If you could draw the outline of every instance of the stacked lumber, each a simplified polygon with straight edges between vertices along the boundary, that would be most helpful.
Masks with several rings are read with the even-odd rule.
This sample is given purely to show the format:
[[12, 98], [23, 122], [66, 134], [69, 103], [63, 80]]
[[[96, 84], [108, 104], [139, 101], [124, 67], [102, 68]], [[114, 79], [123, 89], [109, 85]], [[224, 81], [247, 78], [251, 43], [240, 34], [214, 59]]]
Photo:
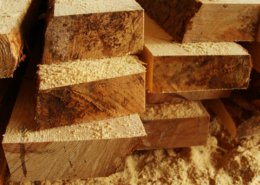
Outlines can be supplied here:
[[[145, 110], [145, 69], [136, 55], [128, 55], [139, 53], [143, 48], [143, 25], [144, 13], [142, 8], [134, 1], [115, 0], [116, 5], [104, 0], [94, 1], [84, 1], [50, 0], [46, 17], [47, 24], [42, 55], [42, 59], [36, 59], [35, 63], [40, 63], [37, 68], [32, 64], [27, 71], [27, 75], [24, 80], [3, 140], [3, 145], [12, 181], [67, 179], [84, 179], [94, 177], [103, 177], [108, 176], [123, 168], [126, 157], [134, 151], [147, 135], [138, 114]], [[37, 81], [35, 76], [37, 70]]]
[[145, 134], [145, 131], [138, 115], [136, 114], [118, 117], [113, 119], [97, 120], [80, 124], [76, 124], [72, 126], [60, 127], [38, 131], [35, 130], [36, 123], [34, 119], [35, 99], [36, 88], [35, 85], [35, 79], [29, 78], [23, 80], [22, 88], [19, 94], [10, 120], [7, 128], [3, 142], [3, 146], [11, 175], [11, 180], [18, 181], [30, 180], [61, 179], [73, 179], [77, 178], [84, 179], [91, 177], [103, 177], [115, 172], [118, 167], [122, 164], [126, 156], [130, 154], [135, 147], [141, 142]]
[[[146, 95], [146, 110], [141, 116], [148, 135], [140, 149], [158, 149], [165, 148], [184, 147], [202, 144], [206, 142], [206, 137], [209, 118], [204, 114], [196, 117], [197, 121], [189, 121], [190, 118], [179, 121], [179, 117], [172, 117], [168, 120], [163, 116], [174, 115], [171, 111], [173, 106], [179, 101], [184, 102], [187, 101], [189, 105], [195, 100], [215, 99], [228, 97], [233, 89], [247, 89], [249, 85], [252, 66], [251, 56], [245, 49], [233, 41], [251, 41], [256, 39], [259, 20], [260, 10], [260, 6], [259, 2], [252, 1], [242, 2], [235, 2], [230, 0], [220, 1], [209, 1], [205, 0], [197, 1], [161, 1], [153, 0], [149, 1], [139, 0], [138, 1], [148, 15], [145, 15], [145, 43], [144, 52], [140, 55], [140, 59], [147, 64], [146, 83], [147, 92]], [[183, 102], [181, 109], [183, 113], [191, 111]], [[200, 111], [205, 108], [197, 108], [192, 112]], [[217, 102], [214, 106], [225, 107]], [[194, 133], [185, 135], [185, 131]], [[151, 117], [143, 116], [150, 113]], [[228, 128], [232, 133], [232, 127]]]
[[41, 58], [35, 59], [35, 63], [29, 66], [2, 142], [12, 181], [19, 181], [83, 179], [97, 177], [104, 177], [123, 170], [126, 157], [136, 150], [148, 150], [187, 147], [206, 144], [209, 131], [210, 117], [200, 100], [209, 100], [204, 104], [217, 114], [233, 138], [253, 135], [259, 133], [260, 111], [259, 96], [247, 98], [248, 94], [232, 92], [237, 89], [248, 89], [252, 67], [251, 55], [235, 41], [251, 41], [260, 38], [259, 28], [260, 3], [255, 0], [223, 0], [219, 1], [203, 0], [137, 0], [140, 5], [133, 0], [73, 0], [48, 0], [48, 10], [46, 14], [46, 27], [43, 38], [39, 44], [43, 51], [36, 50], [34, 54]]
[[0, 20], [0, 25], [1, 23], [0, 30], [0, 78], [7, 78], [12, 77], [15, 70], [18, 66], [20, 62], [24, 60], [25, 56], [23, 53], [23, 49], [29, 34], [31, 28], [36, 21], [38, 17], [39, 13], [39, 7], [42, 1], [38, 0], [9, 0], [7, 1], [2, 1], [0, 5], [0, 13], [1, 11]]
[[181, 44], [172, 42], [173, 38], [169, 35], [152, 20], [147, 16], [145, 20], [145, 45], [144, 52], [139, 56], [147, 65], [147, 72], [146, 76], [147, 80], [147, 88], [150, 93], [156, 93], [151, 96], [156, 96], [161, 100], [164, 96], [171, 97], [163, 93], [168, 93], [183, 97], [192, 100], [199, 100], [208, 98], [217, 98], [226, 97], [231, 89], [246, 89], [249, 84], [250, 76], [252, 65], [250, 56], [245, 49], [238, 44], [231, 42], [225, 42], [185, 43]]

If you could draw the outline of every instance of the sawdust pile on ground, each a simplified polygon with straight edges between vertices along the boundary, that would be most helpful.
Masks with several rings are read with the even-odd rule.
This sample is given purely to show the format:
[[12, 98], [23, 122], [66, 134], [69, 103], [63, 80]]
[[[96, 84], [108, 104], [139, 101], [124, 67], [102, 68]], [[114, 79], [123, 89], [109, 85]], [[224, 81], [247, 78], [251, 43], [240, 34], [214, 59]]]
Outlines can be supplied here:
[[[249, 137], [247, 138], [232, 140], [227, 132], [220, 123], [219, 119], [215, 117], [211, 121], [209, 138], [206, 146], [199, 146], [188, 148], [163, 150], [145, 151], [138, 151], [126, 159], [126, 168], [124, 172], [117, 173], [105, 178], [97, 178], [84, 180], [64, 181], [33, 182], [34, 184], [79, 184], [93, 184], [97, 185], [114, 184], [126, 185], [131, 184], [158, 184], [187, 185], [191, 184], [206, 185], [231, 185], [235, 184], [244, 185], [260, 185], [260, 136]], [[32, 184], [32, 182], [25, 182], [28, 185]]]

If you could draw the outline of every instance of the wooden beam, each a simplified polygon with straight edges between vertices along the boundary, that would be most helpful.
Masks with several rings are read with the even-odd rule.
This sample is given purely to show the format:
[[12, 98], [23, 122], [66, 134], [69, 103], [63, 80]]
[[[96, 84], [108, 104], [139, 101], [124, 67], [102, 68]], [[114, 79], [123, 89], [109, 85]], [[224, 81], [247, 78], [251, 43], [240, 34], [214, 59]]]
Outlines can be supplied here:
[[43, 64], [48, 64], [61, 62], [70, 60], [92, 58], [101, 58], [121, 56], [138, 53], [143, 50], [143, 32], [144, 12], [140, 5], [135, 2], [135, 0], [121, 0], [109, 1], [105, 0], [91, 1], [67, 1], [63, 0], [59, 1], [49, 0], [49, 6], [50, 8], [47, 17], [48, 26], [45, 35], [45, 43], [43, 59]]
[[176, 100], [200, 100], [213, 99], [224, 98], [229, 97], [232, 91], [230, 90], [214, 90], [210, 91], [195, 91], [189, 92], [171, 93], [146, 93], [146, 103], [149, 104], [159, 103], [175, 101]]
[[140, 150], [161, 149], [165, 148], [169, 148], [188, 147], [198, 145], [202, 145], [206, 144], [209, 130], [209, 125], [210, 119], [209, 115], [202, 105], [199, 101], [176, 101], [171, 103], [159, 104], [148, 104], [146, 107], [146, 111], [140, 115], [142, 121], [143, 121], [145, 129], [147, 133], [147, 137], [141, 145], [136, 149]]
[[171, 42], [172, 37], [162, 30], [153, 20], [146, 16], [145, 21], [145, 46], [143, 54], [140, 55], [140, 59], [147, 63], [147, 72], [146, 76], [147, 80], [147, 89], [152, 93], [173, 93], [197, 91], [218, 90], [246, 89], [249, 84], [250, 75], [252, 67], [251, 57], [244, 48], [237, 44], [232, 42], [204, 43], [198, 43], [180, 44]]
[[38, 18], [38, 14], [39, 14], [38, 10], [39, 6], [42, 1], [38, 0], [11, 0], [7, 1], [1, 1], [0, 13], [1, 11], [0, 23], [1, 27], [0, 28], [0, 78], [7, 78], [12, 77], [15, 70], [18, 66], [21, 61], [24, 60], [25, 55], [23, 55], [23, 48], [27, 37], [32, 26]]
[[260, 73], [260, 43], [257, 41], [253, 41], [255, 42], [241, 42], [240, 44], [246, 49], [247, 49], [252, 58], [253, 62], [253, 65], [254, 69]]
[[206, 0], [175, 0], [177, 1], [169, 0], [137, 0], [138, 3], [144, 8], [146, 13], [171, 35], [175, 41], [187, 43], [204, 42], [242, 41], [253, 41], [257, 35], [260, 12], [260, 2], [253, 0], [237, 0], [239, 1], [229, 0], [216, 1]]
[[36, 89], [35, 85], [35, 80], [31, 78], [25, 78], [24, 80], [3, 140], [3, 147], [11, 175], [11, 181], [24, 181], [64, 179], [83, 179], [95, 177], [104, 177], [116, 172], [117, 168], [123, 163], [127, 155], [130, 155], [146, 135], [142, 122], [137, 114], [91, 122], [50, 129], [46, 129], [42, 131], [35, 131], [36, 123], [34, 119], [35, 99]]
[[136, 56], [126, 56], [113, 58], [81, 61], [76, 61], [69, 63], [63, 63], [59, 65], [55, 64], [51, 65], [39, 65], [39, 89], [37, 99], [36, 113], [37, 129], [51, 128], [57, 126], [67, 125], [91, 121], [92, 120], [103, 119], [131, 114], [144, 112], [145, 108], [145, 69]]

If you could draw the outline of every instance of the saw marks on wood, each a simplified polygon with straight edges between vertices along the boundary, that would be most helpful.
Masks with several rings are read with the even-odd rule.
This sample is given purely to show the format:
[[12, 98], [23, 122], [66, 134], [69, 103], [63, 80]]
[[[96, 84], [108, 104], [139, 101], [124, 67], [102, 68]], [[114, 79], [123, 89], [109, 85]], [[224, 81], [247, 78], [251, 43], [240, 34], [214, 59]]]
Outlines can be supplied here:
[[208, 43], [191, 43], [183, 44], [173, 43], [170, 35], [163, 31], [153, 20], [146, 16], [145, 23], [145, 46], [143, 54], [139, 56], [147, 65], [147, 72], [146, 76], [147, 80], [147, 87], [150, 93], [173, 93], [178, 92], [216, 90], [244, 89], [248, 87], [250, 73], [252, 68], [251, 57], [244, 48], [237, 44], [232, 42]]
[[175, 41], [187, 43], [192, 42], [207, 42], [214, 41], [212, 42], [235, 41], [253, 41], [257, 35], [260, 11], [260, 2], [256, 0], [251, 0], [247, 1], [243, 0], [236, 1], [232, 0], [223, 0], [219, 1], [203, 0], [199, 1], [195, 0], [180, 0], [174, 1], [162, 0], [153, 0], [149, 1], [145, 0], [137, 0], [144, 9], [147, 14], [172, 36]]
[[92, 58], [101, 58], [121, 56], [138, 53], [143, 50], [143, 32], [144, 12], [140, 5], [133, 0], [116, 0], [110, 1], [104, 0], [92, 1], [73, 1], [63, 0], [57, 1], [49, 0], [49, 7], [51, 7], [48, 13], [47, 20], [48, 24], [45, 36], [45, 44], [44, 49], [43, 64], [48, 64], [61, 62], [70, 60]]
[[40, 129], [48, 128], [85, 122], [93, 120], [103, 119], [131, 114], [144, 112], [145, 108], [145, 69], [142, 65], [140, 60], [135, 56], [127, 56], [125, 57], [121, 57], [84, 61], [76, 61], [69, 63], [68, 62], [64, 63], [48, 65], [40, 65], [38, 70], [40, 88], [38, 92], [37, 99], [36, 114], [37, 128]]
[[207, 112], [199, 101], [175, 101], [175, 102], [160, 104], [146, 104], [146, 111], [140, 115], [142, 121], [143, 121], [145, 129], [147, 133], [147, 137], [144, 141], [138, 148], [138, 150], [143, 150], [158, 149], [169, 148], [188, 147], [197, 145], [201, 145], [205, 144], [207, 140], [207, 136], [209, 128], [209, 122], [210, 118]]
[[35, 127], [36, 123], [34, 119], [35, 99], [36, 88], [34, 79], [26, 78], [23, 83], [4, 137], [3, 146], [11, 175], [11, 180], [18, 181], [56, 179], [84, 179], [94, 177], [104, 177], [116, 172], [117, 168], [123, 163], [128, 154], [129, 156], [146, 135], [142, 122], [137, 114], [117, 118], [91, 122], [39, 131], [35, 131]]
[[22, 55], [24, 44], [26, 37], [29, 33], [30, 29], [34, 22], [38, 18], [37, 13], [38, 7], [41, 1], [37, 0], [2, 0], [0, 3], [0, 63], [0, 78], [5, 78], [12, 77], [15, 70], [21, 61], [26, 57]]

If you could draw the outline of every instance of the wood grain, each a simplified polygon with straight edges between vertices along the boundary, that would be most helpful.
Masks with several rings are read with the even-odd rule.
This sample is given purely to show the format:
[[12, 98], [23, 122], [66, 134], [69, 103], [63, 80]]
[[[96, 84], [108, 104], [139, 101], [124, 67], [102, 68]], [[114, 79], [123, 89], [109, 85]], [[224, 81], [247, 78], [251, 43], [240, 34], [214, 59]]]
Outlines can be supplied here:
[[40, 90], [38, 93], [37, 100], [36, 113], [37, 129], [42, 129], [85, 122], [89, 121], [114, 117], [143, 112], [145, 109], [145, 73], [136, 74], [109, 79], [69, 86], [61, 87], [45, 90]]
[[147, 63], [147, 87], [149, 92], [154, 93], [175, 93], [196, 91], [219, 90], [246, 89], [249, 84], [250, 75], [252, 67], [251, 57], [245, 49], [239, 45], [231, 42], [205, 43], [195, 43], [183, 44], [173, 43], [171, 40], [172, 37], [165, 32], [151, 19], [147, 16], [145, 20], [145, 48], [143, 53], [141, 54], [140, 59]]
[[[58, 8], [61, 6], [65, 6], [64, 3], [55, 3], [51, 0], [49, 4], [50, 9], [47, 20], [48, 24], [45, 35], [45, 40], [44, 53], [42, 63], [47, 64], [56, 63], [70, 60], [92, 58], [98, 59], [99, 58], [122, 56], [129, 54], [129, 53], [134, 54], [141, 52], [143, 49], [143, 33], [144, 11], [135, 1], [130, 0], [132, 6], [126, 6], [114, 11], [109, 11], [105, 9], [101, 12], [97, 12], [91, 13], [90, 10], [82, 10], [81, 14], [78, 13], [76, 7], [80, 7], [80, 3], [85, 3], [82, 1], [78, 1], [65, 8]], [[68, 11], [71, 13], [60, 15], [56, 9], [63, 9], [62, 11]], [[70, 12], [70, 9], [76, 9], [75, 12]], [[97, 2], [92, 6], [97, 6], [99, 2]], [[124, 2], [120, 0], [116, 3]]]
[[230, 96], [231, 92], [231, 90], [214, 90], [210, 91], [199, 91], [189, 92], [171, 93], [146, 93], [146, 103], [149, 104], [158, 103], [169, 102], [177, 100], [201, 100], [212, 99], [225, 98]]
[[242, 55], [240, 56], [184, 56], [176, 57], [174, 56], [156, 57], [154, 61], [153, 76], [153, 88], [152, 92], [156, 93], [165, 92], [169, 93], [173, 92], [186, 91], [207, 90], [214, 89], [246, 89], [249, 84], [249, 79], [252, 67], [250, 55]]
[[[39, 7], [43, 1], [37, 0], [21, 0], [17, 1], [11, 0], [7, 2], [9, 3], [4, 2], [1, 5], [1, 15], [0, 19], [1, 23], [0, 36], [0, 78], [7, 78], [12, 77], [15, 70], [19, 65], [20, 62], [24, 60], [25, 55], [23, 55], [23, 50], [25, 42], [28, 38], [29, 32], [33, 25], [36, 21], [38, 17], [39, 11]], [[16, 7], [11, 7], [12, 5]]]
[[123, 163], [127, 155], [130, 155], [135, 148], [141, 143], [146, 134], [141, 121], [137, 114], [128, 116], [104, 120], [100, 122], [96, 121], [75, 125], [49, 129], [42, 131], [35, 131], [36, 123], [34, 119], [35, 99], [36, 88], [35, 85], [36, 80], [33, 78], [26, 78], [24, 80], [5, 134], [3, 142], [3, 147], [11, 175], [11, 181], [26, 181], [54, 179], [84, 179], [94, 177], [104, 177], [116, 172], [117, 168]]
[[216, 42], [225, 41], [253, 41], [257, 35], [260, 11], [260, 3], [253, 0], [246, 1], [244, 0], [235, 2], [232, 0], [215, 1], [205, 0], [179, 0], [175, 1], [161, 0], [137, 0], [144, 9], [146, 13], [171, 35], [175, 41], [187, 43], [204, 42], [208, 42], [212, 41]]
[[[147, 138], [145, 138], [143, 142], [137, 149], [139, 150], [162, 149], [170, 148], [189, 147], [198, 145], [202, 145], [206, 144], [209, 130], [209, 126], [210, 118], [208, 114], [204, 108], [201, 103], [198, 102], [200, 106], [199, 106], [202, 112], [201, 116], [194, 116], [183, 118], [162, 119], [154, 120], [150, 120], [144, 119], [141, 114], [141, 119], [143, 122], [145, 129], [147, 133]], [[157, 106], [152, 104], [148, 104], [147, 107], [152, 107]], [[184, 106], [183, 111], [188, 111]], [[192, 111], [198, 111], [197, 109]]]

